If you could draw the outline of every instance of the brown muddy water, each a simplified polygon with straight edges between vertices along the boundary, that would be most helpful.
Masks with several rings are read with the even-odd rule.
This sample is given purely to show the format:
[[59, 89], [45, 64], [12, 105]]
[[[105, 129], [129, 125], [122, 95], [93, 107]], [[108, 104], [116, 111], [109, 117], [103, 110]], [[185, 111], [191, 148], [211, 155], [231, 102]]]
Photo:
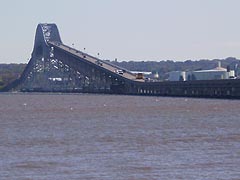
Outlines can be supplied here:
[[204, 99], [157, 97], [129, 96], [74, 94], [0, 94], [0, 180], [118, 180], [240, 180], [240, 118], [239, 114], [240, 100], [226, 100]]

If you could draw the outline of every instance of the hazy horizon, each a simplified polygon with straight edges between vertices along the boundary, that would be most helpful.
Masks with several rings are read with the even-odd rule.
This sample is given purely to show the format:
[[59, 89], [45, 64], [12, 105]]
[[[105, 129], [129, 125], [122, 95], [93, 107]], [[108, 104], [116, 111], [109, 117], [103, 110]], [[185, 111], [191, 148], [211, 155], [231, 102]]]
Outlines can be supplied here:
[[236, 0], [203, 0], [199, 1], [183, 0], [171, 0], [167, 1], [161, 0], [152, 0], [146, 1], [142, 0], [120, 1], [101, 0], [101, 1], [92, 0], [86, 1], [81, 0], [45, 1], [47, 0], [37, 1], [24, 0], [16, 2], [8, 1], [1, 2], [0, 13], [1, 27], [0, 36], [1, 40], [0, 47], [1, 51], [0, 56], [0, 63], [27, 63], [32, 51], [37, 23], [54, 23], [58, 26], [61, 38], [65, 44], [70, 45], [74, 43], [75, 48], [81, 50], [85, 48], [88, 53], [95, 56], [100, 52], [100, 58], [112, 60], [116, 58], [120, 61], [153, 61], [168, 60], [179, 61], [209, 59], [223, 59], [230, 57], [240, 58], [240, 36], [238, 36], [240, 25], [237, 21], [240, 16], [240, 1]]
[[[240, 59], [239, 59], [235, 57], [225, 57], [227, 58], [223, 58], [219, 59], [221, 58], [207, 59], [198, 59], [192, 60], [194, 59], [178, 60], [167, 59], [165, 60], [150, 60], [152, 59], [146, 60], [137, 60], [139, 61], [135, 60], [118, 60], [118, 62], [157, 62], [166, 61], [164, 62], [168, 61], [179, 62], [183, 62], [183, 63], [187, 61], [193, 61], [195, 62], [203, 60], [210, 60], [208, 61], [221, 60], [219, 61], [225, 60], [229, 58], [235, 58], [236, 60], [240, 60]], [[0, 64], [26, 64], [29, 62], [1, 62], [0, 60]], [[102, 59], [107, 61], [108, 61], [108, 59]], [[109, 60], [112, 61], [112, 62], [116, 60]]]

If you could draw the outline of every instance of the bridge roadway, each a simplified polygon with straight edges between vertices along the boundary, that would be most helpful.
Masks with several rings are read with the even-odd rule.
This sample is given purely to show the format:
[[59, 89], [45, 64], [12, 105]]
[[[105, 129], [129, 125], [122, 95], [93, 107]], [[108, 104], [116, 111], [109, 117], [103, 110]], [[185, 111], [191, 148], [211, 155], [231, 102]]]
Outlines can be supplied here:
[[[83, 76], [92, 78], [91, 81], [86, 82], [83, 87], [84, 87], [82, 92], [103, 93], [119, 94], [138, 95], [176, 96], [193, 97], [227, 98], [240, 99], [240, 79], [222, 80], [216, 80], [172, 82], [146, 82], [142, 79], [136, 79], [134, 74], [127, 70], [112, 64], [107, 61], [101, 60], [86, 53], [75, 49], [62, 43], [58, 30], [55, 24], [41, 24], [37, 27], [34, 47], [31, 58], [21, 77], [3, 88], [2, 91], [23, 91], [23, 90], [47, 92], [69, 92], [66, 84], [53, 83], [46, 80], [50, 74], [54, 75], [55, 71], [44, 74], [38, 72], [36, 68], [38, 64], [43, 58], [49, 60], [51, 56], [52, 50], [55, 50], [55, 57], [51, 58], [57, 58], [57, 57], [65, 63], [73, 66], [77, 64], [81, 65], [74, 70], [73, 74], [66, 72], [65, 76], [75, 76], [75, 71], [82, 71]], [[73, 84], [70, 84], [70, 88], [75, 87], [75, 80], [73, 80]], [[64, 70], [57, 73], [65, 72], [65, 68]], [[92, 82], [90, 87], [88, 83]], [[53, 71], [53, 68], [48, 69]], [[122, 69], [122, 72], [117, 71]], [[82, 82], [85, 83], [85, 78]]]
[[[48, 44], [56, 48], [59, 48], [63, 50], [89, 62], [93, 64], [97, 65], [105, 70], [109, 71], [129, 80], [135, 81], [138, 82], [144, 82], [144, 80], [142, 79], [136, 79], [136, 76], [132, 73], [126, 70], [109, 63], [105, 61], [99, 59], [81, 51], [77, 50], [73, 48], [58, 42], [50, 42], [49, 40]], [[118, 70], [123, 71], [123, 73], [119, 73]]]

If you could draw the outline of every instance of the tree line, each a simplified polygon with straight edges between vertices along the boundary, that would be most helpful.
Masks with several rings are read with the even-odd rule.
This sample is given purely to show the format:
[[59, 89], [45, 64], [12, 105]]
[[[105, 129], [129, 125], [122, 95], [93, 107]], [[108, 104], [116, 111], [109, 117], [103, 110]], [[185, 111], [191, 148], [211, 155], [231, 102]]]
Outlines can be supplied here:
[[[221, 61], [222, 67], [227, 68], [229, 68], [238, 72], [240, 72], [240, 60], [233, 57], [228, 57], [230, 58], [222, 59], [206, 60], [202, 60], [192, 61], [194, 60], [178, 61], [169, 60], [161, 61], [109, 61], [112, 63], [120, 67], [133, 71], [146, 71], [159, 74], [159, 79], [164, 81], [167, 77], [167, 73], [173, 71], [186, 71], [205, 70], [212, 69], [216, 67], [217, 67], [219, 61]], [[28, 64], [0, 64], [0, 88], [5, 86], [21, 76], [21, 74], [26, 66]]]
[[215, 68], [218, 66], [218, 62], [220, 61], [223, 68], [230, 68], [231, 70], [235, 70], [239, 71], [240, 69], [240, 60], [233, 57], [229, 57], [225, 59], [220, 59], [208, 60], [206, 59], [194, 61], [193, 60], [179, 61], [168, 60], [162, 61], [118, 61], [112, 61], [112, 63], [116, 65], [127, 69], [133, 71], [146, 71], [154, 73], [158, 72], [160, 80], [164, 80], [167, 79], [168, 73], [174, 71], [190, 71], [203, 70], [207, 70]]
[[26, 66], [26, 64], [0, 64], [0, 88], [4, 87], [5, 86], [10, 83], [16, 79], [20, 77], [21, 74]]

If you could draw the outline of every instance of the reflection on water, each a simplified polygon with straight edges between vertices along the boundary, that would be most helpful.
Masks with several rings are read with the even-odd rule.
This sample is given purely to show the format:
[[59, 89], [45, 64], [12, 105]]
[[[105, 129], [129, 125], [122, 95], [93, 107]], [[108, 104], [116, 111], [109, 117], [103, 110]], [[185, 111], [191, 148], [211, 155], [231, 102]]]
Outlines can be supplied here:
[[101, 95], [63, 94], [0, 94], [0, 179], [49, 180], [81, 179], [98, 180], [150, 180], [169, 179], [210, 180], [222, 179], [227, 180], [240, 179], [240, 122], [239, 115], [240, 101], [227, 100], [154, 97]]

